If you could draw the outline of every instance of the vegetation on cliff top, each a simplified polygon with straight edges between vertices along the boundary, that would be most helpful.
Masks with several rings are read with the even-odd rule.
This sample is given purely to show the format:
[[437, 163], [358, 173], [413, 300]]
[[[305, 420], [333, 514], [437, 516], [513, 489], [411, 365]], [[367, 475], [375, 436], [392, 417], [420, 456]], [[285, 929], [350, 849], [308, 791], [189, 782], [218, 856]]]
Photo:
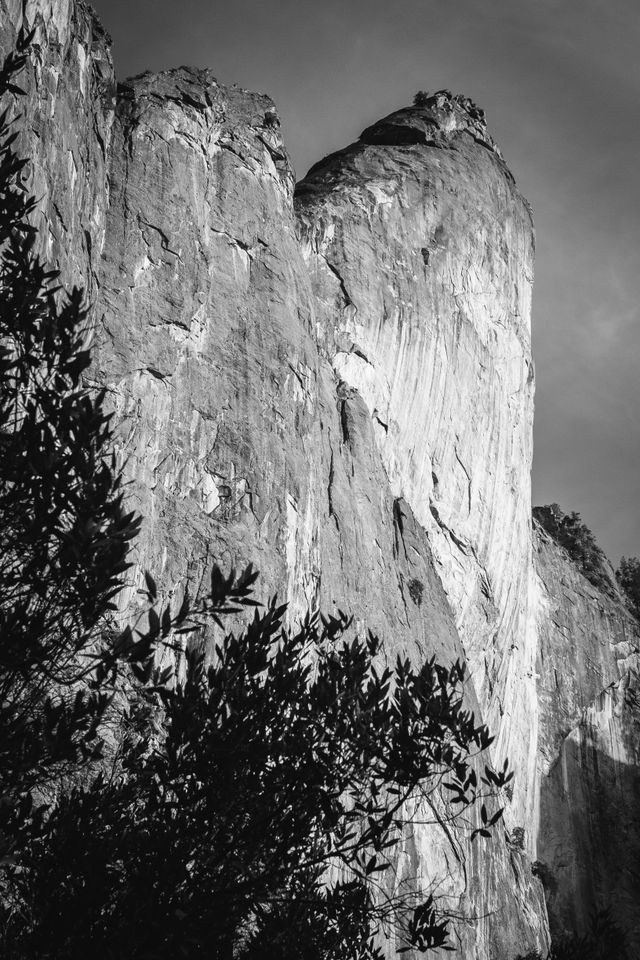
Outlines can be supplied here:
[[[104, 393], [92, 394], [81, 387], [81, 378], [90, 360], [84, 345], [87, 314], [78, 288], [65, 297], [57, 285], [58, 271], [47, 270], [34, 251], [36, 233], [28, 218], [37, 204], [22, 186], [26, 163], [13, 153], [14, 133], [5, 113], [0, 118], [0, 529], [2, 533], [2, 588], [0, 598], [0, 789], [5, 800], [28, 787], [44, 788], [53, 774], [91, 755], [97, 727], [107, 707], [106, 693], [81, 683], [87, 672], [86, 653], [113, 610], [112, 596], [121, 589], [129, 543], [138, 531], [138, 521], [123, 512], [120, 477], [109, 464], [111, 430], [103, 406]], [[14, 79], [24, 63], [27, 38], [23, 38], [17, 51], [9, 56], [0, 74], [0, 93], [20, 93]], [[70, 691], [68, 696], [52, 695], [58, 689]]]
[[607, 559], [590, 529], [582, 522], [580, 514], [574, 511], [566, 515], [557, 503], [533, 508], [533, 516], [556, 542], [565, 549], [582, 574], [598, 588], [610, 593], [613, 586], [611, 576], [607, 569]]
[[[559, 505], [557, 503], [533, 508], [533, 517], [554, 540], [565, 549], [582, 574], [592, 583], [604, 592], [619, 598], [612, 578], [608, 561], [603, 551], [599, 546], [592, 532], [582, 521], [579, 513], [575, 512], [566, 515]], [[628, 558], [622, 557], [618, 568], [615, 572], [615, 580], [630, 611], [636, 618], [640, 619], [640, 560], [634, 557]]]

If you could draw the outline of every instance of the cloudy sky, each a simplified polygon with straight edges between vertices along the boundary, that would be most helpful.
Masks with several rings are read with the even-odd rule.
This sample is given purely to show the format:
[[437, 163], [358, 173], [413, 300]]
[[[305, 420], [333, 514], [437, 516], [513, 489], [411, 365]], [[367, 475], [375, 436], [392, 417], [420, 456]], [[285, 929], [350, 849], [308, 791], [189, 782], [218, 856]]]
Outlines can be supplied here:
[[522, 192], [532, 201], [538, 235], [533, 323], [537, 384], [533, 494], [535, 503], [559, 502], [566, 511], [577, 510], [616, 565], [621, 554], [640, 556], [640, 174], [640, 5], [632, 0], [321, 0], [93, 0], [113, 43], [118, 77], [185, 64], [211, 68], [220, 81], [263, 91], [273, 96], [282, 117], [285, 137], [300, 178], [317, 159], [355, 139], [365, 126], [394, 109], [409, 103], [416, 90], [446, 88], [469, 95], [485, 109], [490, 129], [500, 145]]

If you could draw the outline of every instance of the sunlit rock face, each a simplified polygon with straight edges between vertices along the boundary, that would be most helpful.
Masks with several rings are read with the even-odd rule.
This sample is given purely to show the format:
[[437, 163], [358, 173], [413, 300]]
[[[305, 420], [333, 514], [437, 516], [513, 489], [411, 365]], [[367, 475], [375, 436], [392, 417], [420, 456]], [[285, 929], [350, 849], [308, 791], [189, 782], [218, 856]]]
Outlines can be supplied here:
[[[509, 755], [518, 770], [531, 770], [535, 753], [536, 717], [534, 681], [535, 637], [528, 629], [530, 554], [530, 480], [533, 385], [530, 338], [533, 231], [530, 212], [485, 128], [481, 112], [468, 100], [442, 93], [416, 107], [399, 111], [365, 131], [358, 142], [316, 165], [297, 189], [297, 205], [301, 236], [318, 304], [318, 343], [339, 377], [362, 396], [373, 420], [376, 442], [393, 492], [407, 500], [427, 534], [459, 629], [475, 689], [491, 728], [498, 731], [497, 758]], [[518, 778], [512, 811], [519, 822], [531, 820], [535, 808], [525, 777]]]
[[639, 625], [617, 599], [600, 591], [581, 575], [564, 551], [536, 523], [534, 560], [540, 583], [538, 614], [539, 649], [538, 654], [540, 825], [537, 845], [538, 873], [544, 880], [553, 934], [584, 930], [597, 909], [609, 908], [637, 951], [640, 924], [640, 717], [638, 678]]
[[15, 99], [15, 107], [23, 116], [17, 127], [20, 132], [18, 151], [30, 160], [27, 172], [27, 189], [40, 200], [34, 220], [39, 229], [38, 249], [48, 262], [57, 263], [63, 271], [65, 283], [82, 285], [92, 301], [96, 294], [96, 273], [104, 236], [105, 216], [108, 199], [107, 166], [115, 99], [115, 84], [110, 50], [104, 30], [92, 10], [83, 3], [69, 0], [38, 0], [23, 4], [22, 0], [0, 0], [0, 56], [4, 56], [11, 47], [22, 21], [22, 6], [26, 6], [28, 26], [35, 29], [29, 62], [19, 81], [27, 95]]
[[[318, 334], [323, 310], [299, 241], [293, 202], [293, 181], [273, 105], [266, 97], [220, 86], [209, 73], [181, 70], [135, 79], [121, 88], [113, 139], [110, 198], [100, 296], [105, 332], [99, 354], [100, 375], [113, 398], [136, 505], [146, 520], [139, 546], [141, 561], [160, 574], [168, 590], [186, 580], [198, 586], [212, 558], [228, 566], [254, 561], [262, 571], [263, 596], [277, 590], [288, 599], [293, 621], [310, 606], [345, 609], [382, 636], [389, 659], [402, 649], [417, 661], [433, 653], [446, 662], [466, 656], [431, 553], [428, 534], [403, 490], [392, 484], [378, 440], [378, 423], [362, 391], [337, 369]], [[438, 891], [449, 910], [482, 920], [456, 926], [461, 948], [482, 958], [515, 955], [522, 943], [543, 947], [547, 930], [541, 889], [521, 852], [509, 848], [501, 831], [483, 848], [433, 827], [417, 826], [399, 857], [399, 877], [418, 875], [424, 888], [445, 877]]]
[[208, 72], [180, 70], [154, 77], [144, 76], [121, 87], [115, 127], [110, 201], [100, 295], [104, 332], [97, 362], [120, 421], [120, 444], [134, 482], [131, 496], [145, 518], [139, 561], [155, 569], [169, 588], [187, 581], [198, 587], [213, 559], [227, 567], [253, 562], [261, 571], [262, 596], [277, 592], [289, 602], [292, 621], [316, 604], [327, 610], [346, 609], [390, 640], [389, 652], [410, 646], [418, 657], [433, 648], [450, 660], [463, 652], [432, 561], [426, 537], [409, 507], [390, 492], [373, 437], [371, 419], [360, 395], [343, 384], [316, 348], [314, 296], [297, 240], [292, 201], [293, 179], [273, 105], [267, 97], [219, 85]]
[[[397, 112], [364, 132], [358, 142], [317, 164], [297, 187], [296, 202], [301, 238], [316, 297], [318, 347], [340, 378], [363, 397], [372, 420], [375, 440], [393, 493], [407, 500], [427, 534], [458, 626], [476, 692], [492, 730], [497, 731], [496, 757], [509, 756], [520, 775], [507, 816], [510, 828], [536, 820], [538, 798], [534, 790], [537, 711], [534, 674], [536, 638], [531, 609], [530, 471], [533, 382], [529, 333], [533, 238], [530, 214], [487, 131], [480, 113], [470, 101], [441, 93], [420, 106]], [[531, 851], [534, 837], [524, 832]]]

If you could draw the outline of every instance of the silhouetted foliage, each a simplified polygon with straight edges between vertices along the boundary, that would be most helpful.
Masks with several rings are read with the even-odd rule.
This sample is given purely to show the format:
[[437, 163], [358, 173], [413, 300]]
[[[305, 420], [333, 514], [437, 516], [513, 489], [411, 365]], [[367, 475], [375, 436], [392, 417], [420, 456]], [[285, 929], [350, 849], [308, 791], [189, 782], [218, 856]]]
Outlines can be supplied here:
[[[123, 511], [120, 477], [113, 466], [109, 420], [103, 409], [104, 393], [92, 394], [80, 385], [90, 358], [84, 346], [87, 324], [82, 292], [76, 288], [66, 295], [57, 284], [58, 271], [46, 269], [35, 251], [36, 231], [28, 220], [37, 203], [24, 187], [25, 163], [13, 151], [16, 135], [7, 108], [0, 117], [0, 541], [2, 567], [0, 609], [0, 794], [4, 799], [47, 784], [60, 766], [86, 760], [108, 701], [106, 694], [79, 683], [95, 662], [88, 659], [99, 632], [111, 612], [113, 596], [121, 589], [129, 544], [138, 529], [138, 521]], [[20, 35], [17, 50], [8, 56], [0, 72], [0, 94], [4, 101], [21, 92], [14, 79], [24, 65], [30, 37]]]
[[[228, 619], [257, 604], [252, 594], [257, 574], [249, 567], [238, 576], [213, 569], [209, 592], [193, 606], [187, 595], [177, 611], [159, 608], [155, 580], [146, 574], [146, 625], [116, 626], [113, 603], [128, 568], [127, 553], [140, 521], [123, 511], [120, 474], [111, 455], [112, 432], [102, 393], [92, 394], [81, 385], [89, 361], [82, 291], [66, 295], [35, 253], [35, 232], [28, 220], [36, 205], [23, 186], [25, 164], [14, 153], [7, 111], [0, 118], [0, 511], [2, 574], [0, 601], [0, 944], [5, 958], [176, 958], [378, 958], [375, 936], [381, 925], [394, 924], [407, 947], [422, 951], [446, 945], [448, 924], [433, 896], [385, 881], [392, 853], [415, 817], [454, 820], [478, 802], [479, 822], [470, 835], [487, 837], [503, 812], [486, 806], [513, 778], [506, 765], [498, 772], [476, 760], [493, 739], [463, 703], [464, 668], [428, 662], [418, 670], [400, 658], [393, 669], [377, 667], [378, 639], [351, 636], [349, 618], [308, 615], [297, 632], [283, 627], [285, 608], [273, 601], [245, 627], [225, 633]], [[30, 38], [22, 34], [0, 72], [0, 95], [20, 94], [15, 78], [22, 68]], [[215, 626], [221, 634], [207, 661], [201, 651], [184, 649], [185, 634]], [[161, 646], [172, 648], [178, 669], [157, 666]], [[110, 750], [104, 751], [106, 719], [113, 716]]]
[[75, 288], [68, 294], [57, 285], [58, 271], [47, 269], [35, 251], [36, 231], [29, 219], [37, 205], [25, 187], [26, 163], [15, 154], [16, 133], [8, 102], [23, 93], [16, 80], [24, 66], [31, 37], [22, 31], [0, 70], [0, 130], [0, 825], [0, 921], [19, 923], [12, 883], [24, 870], [25, 842], [37, 836], [48, 813], [43, 801], [60, 790], [65, 777], [77, 777], [101, 759], [104, 745], [100, 730], [116, 690], [119, 666], [147, 664], [157, 640], [184, 623], [186, 611], [151, 622], [146, 633], [117, 629], [112, 620], [114, 595], [121, 591], [128, 566], [128, 550], [140, 522], [122, 509], [121, 475], [114, 466], [110, 417], [104, 412], [104, 393], [85, 390], [81, 379], [89, 363], [87, 317], [82, 291]]
[[616, 578], [620, 587], [627, 599], [630, 610], [640, 620], [640, 561], [637, 557], [629, 558], [621, 557], [620, 565], [616, 573]]
[[[345, 638], [351, 622], [342, 614], [327, 619], [309, 615], [296, 633], [283, 628], [284, 607], [273, 602], [240, 633], [227, 633], [216, 646], [209, 664], [200, 652], [186, 653], [183, 678], [171, 686], [151, 663], [136, 667], [142, 700], [162, 712], [161, 729], [135, 717], [139, 702], [128, 711], [130, 726], [113, 769], [72, 790], [46, 811], [35, 835], [24, 844], [26, 868], [13, 878], [20, 902], [30, 904], [29, 915], [8, 930], [7, 943], [17, 956], [72, 956], [96, 943], [109, 943], [110, 956], [285, 958], [376, 957], [375, 934], [381, 924], [394, 924], [406, 943], [421, 951], [447, 944], [447, 923], [432, 897], [386, 888], [383, 881], [394, 849], [406, 833], [408, 800], [422, 798], [431, 817], [436, 788], [442, 786], [459, 812], [503, 787], [513, 774], [486, 768], [479, 782], [470, 753], [485, 750], [492, 738], [462, 703], [463, 666], [455, 664], [448, 670], [431, 660], [417, 670], [400, 658], [394, 669], [376, 669], [377, 638]], [[251, 600], [249, 589], [256, 575], [249, 569], [239, 580], [222, 578], [216, 570], [204, 613], [221, 621]], [[477, 834], [487, 836], [503, 810], [489, 814], [483, 801]]]
[[606, 570], [606, 557], [589, 528], [581, 520], [580, 514], [576, 512], [565, 514], [558, 504], [553, 504], [533, 508], [533, 516], [558, 544], [565, 548], [573, 561], [586, 578], [596, 586], [606, 591], [611, 590], [611, 579]]

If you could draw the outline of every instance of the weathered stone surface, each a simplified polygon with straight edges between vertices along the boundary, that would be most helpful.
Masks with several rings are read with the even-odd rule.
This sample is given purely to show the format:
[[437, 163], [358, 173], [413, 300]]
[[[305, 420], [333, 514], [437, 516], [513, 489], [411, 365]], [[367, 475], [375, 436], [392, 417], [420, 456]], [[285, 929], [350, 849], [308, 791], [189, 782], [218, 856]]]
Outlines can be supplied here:
[[640, 924], [640, 711], [638, 707], [638, 652], [640, 645], [640, 627], [619, 600], [593, 586], [571, 563], [566, 553], [535, 523], [535, 563], [541, 584], [538, 614], [539, 655], [538, 660], [540, 815], [537, 855], [545, 882], [553, 933], [584, 931], [593, 912], [608, 906], [636, 945]]
[[[32, 0], [26, 4], [26, 22], [35, 32], [29, 63], [20, 81], [28, 96], [15, 100], [16, 111], [21, 113], [19, 151], [30, 159], [28, 188], [40, 201], [36, 217], [39, 248], [48, 261], [58, 263], [68, 286], [75, 283], [86, 288], [90, 300], [96, 299], [95, 271], [104, 238], [105, 213], [108, 200], [107, 161], [115, 99], [115, 84], [109, 44], [100, 22], [89, 6], [78, 0]], [[22, 21], [22, 0], [0, 0], [0, 57], [7, 52]]]
[[537, 669], [538, 675], [538, 698], [540, 706], [539, 751], [542, 772], [546, 773], [557, 758], [560, 745], [602, 691], [616, 683], [636, 665], [640, 636], [638, 623], [620, 601], [604, 593], [588, 581], [570, 560], [566, 552], [536, 522], [534, 556], [536, 570], [541, 582], [537, 633], [539, 639]]
[[[498, 731], [497, 759], [509, 755], [518, 769], [531, 768], [535, 754], [535, 693], [534, 685], [535, 637], [527, 634], [530, 553], [530, 480], [533, 379], [529, 334], [533, 247], [532, 217], [471, 102], [441, 93], [420, 107], [401, 110], [365, 131], [359, 142], [317, 164], [297, 189], [297, 209], [318, 305], [320, 346], [339, 376], [362, 395], [374, 421], [376, 439], [393, 492], [407, 500], [429, 537], [442, 581], [455, 614], [476, 691], [491, 728]], [[528, 819], [534, 814], [524, 778], [520, 778], [513, 801], [517, 819]]]
[[[100, 375], [107, 383], [122, 425], [121, 442], [145, 525], [139, 552], [168, 583], [198, 579], [214, 556], [225, 564], [257, 563], [262, 572], [262, 590], [286, 594], [293, 617], [320, 601], [324, 607], [348, 603], [357, 617], [403, 642], [413, 635], [422, 650], [430, 631], [425, 611], [407, 593], [410, 580], [438, 583], [424, 549], [406, 558], [399, 526], [412, 528], [406, 511], [390, 494], [371, 437], [370, 419], [359, 396], [342, 385], [318, 353], [313, 337], [314, 306], [304, 264], [298, 252], [291, 201], [293, 181], [268, 98], [218, 86], [210, 75], [181, 70], [155, 78], [142, 77], [123, 88], [114, 137], [111, 200], [101, 282], [101, 303], [106, 337], [99, 354]], [[441, 609], [437, 643], [450, 654], [461, 651], [443, 597], [424, 600], [432, 616]], [[381, 594], [363, 592], [362, 583], [374, 581]]]
[[[144, 76], [122, 86], [114, 132], [110, 200], [100, 294], [105, 334], [98, 361], [100, 379], [107, 383], [121, 427], [121, 448], [134, 483], [132, 494], [146, 522], [138, 547], [141, 563], [152, 567], [168, 588], [187, 579], [198, 584], [212, 556], [229, 566], [254, 561], [263, 572], [262, 591], [286, 593], [293, 619], [310, 605], [343, 608], [384, 637], [387, 657], [403, 650], [418, 660], [433, 653], [446, 662], [464, 656], [424, 530], [408, 502], [390, 484], [375, 436], [376, 422], [360, 392], [347, 382], [317, 342], [317, 304], [296, 236], [291, 175], [272, 104], [267, 98], [218, 85], [209, 73], [180, 70], [154, 77]], [[481, 851], [436, 829], [419, 827], [406, 849], [407, 862], [425, 886], [449, 872], [451, 878], [439, 891], [462, 916], [485, 916], [483, 923], [460, 925], [460, 944], [482, 958], [544, 943], [545, 925], [540, 886], [523, 863], [515, 869], [503, 835]]]
[[[128, 610], [143, 567], [152, 569], [166, 595], [200, 585], [214, 559], [227, 567], [253, 562], [260, 568], [262, 597], [279, 591], [296, 619], [308, 606], [345, 609], [384, 638], [386, 656], [465, 658], [471, 673], [469, 696], [497, 735], [495, 758], [508, 756], [518, 775], [506, 815], [508, 831], [471, 847], [462, 834], [418, 826], [398, 857], [399, 875], [417, 874], [423, 886], [447, 874], [441, 893], [466, 921], [456, 925], [461, 957], [506, 960], [547, 944], [546, 912], [527, 854], [544, 861], [560, 884], [550, 901], [556, 929], [578, 925], [607, 886], [627, 897], [634, 886], [615, 880], [616, 861], [632, 867], [640, 825], [619, 813], [637, 791], [637, 713], [633, 697], [637, 628], [614, 599], [601, 596], [541, 534], [532, 560], [529, 481], [533, 384], [529, 331], [533, 236], [530, 213], [473, 103], [446, 93], [391, 115], [363, 132], [359, 142], [319, 163], [297, 189], [270, 98], [218, 84], [210, 72], [182, 69], [136, 78], [120, 86], [116, 104], [108, 42], [83, 2], [39, 0], [27, 5], [27, 18], [36, 22], [38, 46], [27, 79], [23, 143], [32, 160], [32, 188], [40, 195], [43, 251], [61, 264], [66, 283], [83, 281], [102, 320], [95, 346], [95, 378], [106, 385], [119, 425], [119, 451], [127, 464], [131, 501], [144, 516], [137, 571], [121, 603]], [[22, 13], [17, 0], [0, 0], [2, 50], [7, 48]], [[523, 827], [526, 851], [521, 851], [514, 828]]]
[[[349, 346], [337, 360], [329, 347], [326, 305], [299, 241], [293, 202], [293, 180], [272, 102], [266, 97], [220, 86], [209, 72], [182, 70], [138, 78], [121, 86], [114, 120], [110, 100], [98, 96], [97, 65], [109, 63], [107, 49], [84, 6], [55, 7], [42, 2], [31, 11], [41, 25], [43, 73], [54, 78], [67, 68], [65, 95], [39, 113], [37, 97], [27, 124], [45, 124], [51, 151], [33, 146], [35, 176], [40, 176], [47, 192], [48, 256], [59, 258], [67, 276], [83, 278], [97, 297], [97, 315], [105, 317], [96, 345], [95, 377], [106, 384], [119, 424], [119, 447], [132, 482], [131, 499], [146, 519], [137, 549], [140, 568], [151, 567], [167, 593], [188, 581], [197, 588], [213, 558], [228, 566], [253, 561], [261, 568], [263, 596], [277, 590], [289, 600], [292, 619], [310, 605], [345, 608], [384, 637], [388, 657], [401, 650], [418, 660], [433, 653], [446, 662], [465, 655], [441, 581], [446, 554], [434, 566], [417, 473], [406, 486], [396, 480], [408, 454], [399, 442], [396, 475], [390, 469], [379, 413], [348, 367], [358, 355]], [[484, 846], [419, 827], [405, 849], [405, 871], [417, 873], [423, 886], [450, 872], [443, 894], [462, 916], [482, 916], [482, 921], [457, 925], [463, 952], [483, 959], [545, 944], [545, 922], [539, 887], [520, 852], [509, 850], [502, 834]], [[466, 447], [446, 442], [439, 459], [456, 477], [452, 503], [473, 501], [471, 479], [464, 478]], [[531, 244], [530, 225], [496, 154], [479, 146], [488, 159], [486, 190], [498, 189], [501, 202], [511, 197], [529, 231], [522, 245]], [[447, 168], [429, 203], [445, 203], [455, 219], [450, 187], [461, 159], [456, 137], [443, 153]], [[406, 157], [397, 170], [405, 176], [397, 206], [410, 207], [424, 186], [406, 172], [417, 157]], [[464, 393], [464, 377], [476, 378], [475, 359], [450, 369], [460, 382], [445, 389], [446, 396]], [[60, 179], [61, 158], [70, 152], [82, 171], [81, 181]], [[449, 379], [445, 349], [456, 351], [457, 334], [436, 348], [440, 379]], [[394, 256], [403, 264], [406, 231], [396, 210]], [[394, 155], [382, 174], [364, 169], [357, 177], [393, 181]], [[80, 32], [89, 72], [76, 66], [75, 32]], [[364, 268], [375, 274], [382, 249], [370, 244]], [[464, 286], [468, 263], [456, 266], [454, 250], [444, 259]], [[465, 344], [463, 313], [471, 290], [461, 292], [458, 323]], [[491, 308], [483, 309], [483, 336], [491, 341]], [[450, 494], [440, 506], [438, 529], [445, 530]], [[512, 285], [511, 266], [499, 269], [499, 285]], [[481, 618], [497, 614], [480, 591]], [[520, 345], [514, 377], [527, 380]], [[508, 413], [502, 415], [508, 449], [514, 441]], [[103, 251], [95, 285], [95, 250]], [[417, 445], [424, 422], [418, 419], [413, 441]], [[104, 149], [109, 155], [108, 179], [105, 183]], [[122, 598], [126, 610], [136, 584]], [[449, 284], [434, 282], [440, 297]], [[418, 255], [425, 271], [429, 252]], [[428, 349], [418, 337], [417, 354]]]

